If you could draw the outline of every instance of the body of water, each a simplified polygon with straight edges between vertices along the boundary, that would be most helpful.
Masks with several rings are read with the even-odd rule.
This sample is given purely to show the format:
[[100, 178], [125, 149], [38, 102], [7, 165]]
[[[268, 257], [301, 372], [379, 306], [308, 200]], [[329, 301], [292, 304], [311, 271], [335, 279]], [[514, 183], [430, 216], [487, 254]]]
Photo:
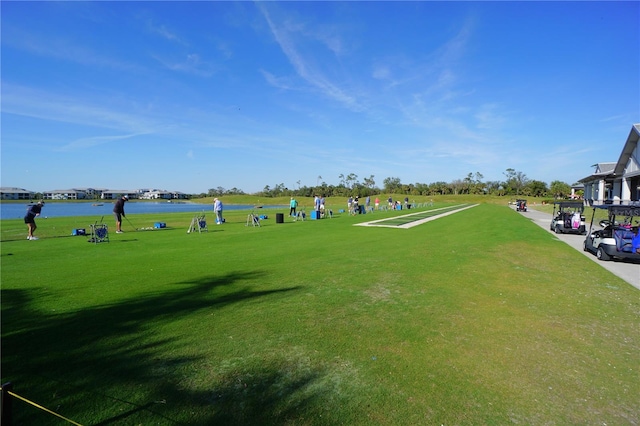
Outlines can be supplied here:
[[[110, 201], [90, 203], [92, 202], [63, 202], [47, 203], [46, 201], [41, 213], [41, 217], [47, 217], [94, 216], [98, 217], [107, 216], [111, 216], [113, 213], [114, 202]], [[144, 213], [204, 212], [213, 214], [213, 208], [212, 204], [202, 204], [187, 202], [162, 202], [127, 202], [125, 205], [125, 211], [127, 215], [132, 215]], [[32, 203], [0, 203], [0, 219], [16, 219], [24, 217], [28, 208]], [[249, 210], [255, 207], [252, 205], [224, 205], [224, 210]], [[288, 206], [276, 205], [278, 206], [264, 206], [264, 208], [259, 210], [280, 208], [278, 209], [288, 208]]]

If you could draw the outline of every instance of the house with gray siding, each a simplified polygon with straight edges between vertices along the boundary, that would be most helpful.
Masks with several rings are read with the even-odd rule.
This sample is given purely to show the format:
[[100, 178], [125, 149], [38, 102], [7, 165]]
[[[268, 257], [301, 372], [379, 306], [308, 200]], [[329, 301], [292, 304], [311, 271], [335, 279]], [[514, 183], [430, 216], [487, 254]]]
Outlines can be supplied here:
[[626, 204], [632, 202], [640, 202], [640, 124], [634, 124], [627, 138], [617, 161], [598, 163], [594, 165], [594, 173], [578, 181], [584, 185], [584, 196], [587, 201], [592, 204], [612, 203], [617, 204]]
[[0, 187], [0, 199], [5, 200], [30, 200], [34, 198], [35, 194], [33, 191], [29, 191], [25, 189], [21, 188], [11, 187]]

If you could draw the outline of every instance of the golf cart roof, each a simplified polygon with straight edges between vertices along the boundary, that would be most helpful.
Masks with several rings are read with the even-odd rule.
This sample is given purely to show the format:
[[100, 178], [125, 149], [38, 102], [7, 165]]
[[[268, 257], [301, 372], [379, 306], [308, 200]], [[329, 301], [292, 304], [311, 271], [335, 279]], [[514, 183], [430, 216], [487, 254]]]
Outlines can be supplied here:
[[553, 203], [555, 204], [553, 205], [557, 205], [562, 208], [566, 207], [573, 208], [580, 208], [584, 207], [584, 206], [583, 202], [579, 201], [558, 201]]
[[640, 216], [640, 205], [610, 205], [605, 204], [605, 205], [593, 205], [594, 211], [597, 209], [604, 209], [608, 210], [609, 214], [612, 214], [618, 216]]

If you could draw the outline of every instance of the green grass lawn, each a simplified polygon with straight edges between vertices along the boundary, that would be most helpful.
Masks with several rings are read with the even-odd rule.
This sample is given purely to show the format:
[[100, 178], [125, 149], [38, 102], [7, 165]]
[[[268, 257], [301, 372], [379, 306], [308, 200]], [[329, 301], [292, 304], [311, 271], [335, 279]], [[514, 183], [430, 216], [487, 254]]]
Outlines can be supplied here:
[[[278, 425], [555, 424], [638, 424], [640, 420], [640, 292], [505, 205], [484, 204], [410, 229], [355, 227], [355, 223], [400, 215], [409, 211], [374, 213], [355, 217], [344, 214], [317, 221], [275, 223], [275, 211], [263, 210], [269, 217], [260, 228], [245, 225], [248, 211], [225, 212], [227, 223], [217, 227], [209, 214], [209, 233], [186, 234], [192, 214], [129, 216], [136, 228], [150, 226], [156, 221], [166, 222], [169, 229], [137, 232], [125, 221], [123, 234], [110, 233], [110, 243], [90, 244], [85, 237], [69, 237], [72, 228], [88, 228], [93, 218], [37, 219], [39, 241], [26, 241], [26, 226], [17, 219], [1, 222], [2, 334], [2, 383], [13, 382], [15, 392], [83, 425], [268, 424]], [[64, 422], [16, 400], [13, 413], [17, 424], [60, 425]], [[433, 209], [455, 204], [436, 202]]]

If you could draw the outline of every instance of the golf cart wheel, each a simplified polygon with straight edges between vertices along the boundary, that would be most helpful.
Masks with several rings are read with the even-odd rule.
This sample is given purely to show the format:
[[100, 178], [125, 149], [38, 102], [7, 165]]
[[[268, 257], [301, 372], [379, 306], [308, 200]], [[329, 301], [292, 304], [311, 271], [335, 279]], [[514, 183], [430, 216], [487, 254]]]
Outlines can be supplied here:
[[556, 234], [558, 234], [562, 233], [559, 226], [557, 225], [556, 224], [555, 230], [554, 230]]
[[601, 248], [603, 247], [598, 247], [596, 254], [596, 256], [599, 260], [604, 261], [606, 261], [610, 259], [610, 256]]
[[587, 252], [589, 251], [587, 247], [587, 244], [586, 239], [583, 243], [583, 251]]

